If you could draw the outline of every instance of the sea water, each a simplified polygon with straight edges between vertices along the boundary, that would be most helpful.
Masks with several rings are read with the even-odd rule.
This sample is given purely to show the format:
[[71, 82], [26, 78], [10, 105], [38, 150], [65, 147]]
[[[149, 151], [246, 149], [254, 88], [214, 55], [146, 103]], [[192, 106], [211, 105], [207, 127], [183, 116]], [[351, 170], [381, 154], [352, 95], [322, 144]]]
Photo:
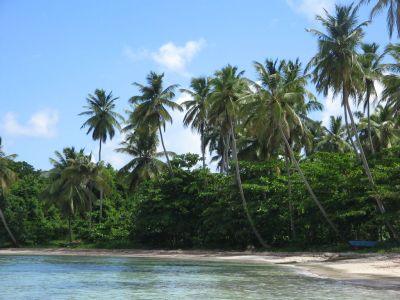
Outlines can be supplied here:
[[51, 256], [0, 256], [0, 299], [159, 299], [341, 299], [400, 299], [400, 292], [395, 290], [379, 289], [349, 283], [345, 281], [333, 280], [306, 276], [289, 267], [272, 265], [192, 261], [164, 259], [103, 257]]

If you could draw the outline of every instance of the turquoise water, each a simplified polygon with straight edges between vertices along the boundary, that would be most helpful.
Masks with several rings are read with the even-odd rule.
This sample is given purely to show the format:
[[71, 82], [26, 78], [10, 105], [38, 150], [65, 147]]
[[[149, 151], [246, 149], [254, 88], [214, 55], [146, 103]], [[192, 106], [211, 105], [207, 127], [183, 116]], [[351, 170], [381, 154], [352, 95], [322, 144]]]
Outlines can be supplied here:
[[0, 256], [0, 299], [341, 299], [400, 299], [400, 293], [395, 291], [381, 290], [365, 287], [352, 285], [338, 281], [307, 277], [297, 273], [292, 268], [272, 265], [252, 265], [214, 262], [200, 262], [137, 258], [93, 257], [47, 256]]

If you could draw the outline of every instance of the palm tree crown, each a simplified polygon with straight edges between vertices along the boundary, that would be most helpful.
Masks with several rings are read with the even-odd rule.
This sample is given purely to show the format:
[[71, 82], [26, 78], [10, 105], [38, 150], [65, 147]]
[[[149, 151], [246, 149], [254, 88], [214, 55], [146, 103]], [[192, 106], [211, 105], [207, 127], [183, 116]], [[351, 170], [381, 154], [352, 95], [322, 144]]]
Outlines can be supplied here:
[[78, 115], [85, 115], [89, 117], [83, 124], [81, 128], [89, 127], [88, 128], [87, 134], [92, 133], [93, 140], [99, 140], [99, 163], [101, 160], [101, 144], [106, 142], [108, 137], [111, 141], [115, 134], [115, 127], [119, 130], [121, 129], [119, 122], [123, 121], [123, 117], [115, 111], [115, 101], [120, 98], [116, 97], [113, 97], [112, 92], [108, 93], [101, 89], [96, 89], [93, 96], [91, 93], [87, 98], [87, 106], [83, 107], [87, 110]]

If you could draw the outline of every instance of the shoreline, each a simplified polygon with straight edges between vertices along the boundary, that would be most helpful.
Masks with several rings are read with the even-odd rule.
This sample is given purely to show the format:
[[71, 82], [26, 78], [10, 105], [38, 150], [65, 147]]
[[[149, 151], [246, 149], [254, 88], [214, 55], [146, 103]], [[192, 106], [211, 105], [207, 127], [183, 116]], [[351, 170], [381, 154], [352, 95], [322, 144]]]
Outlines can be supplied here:
[[118, 257], [174, 259], [181, 260], [227, 262], [281, 265], [294, 268], [300, 274], [311, 277], [316, 277], [326, 279], [338, 280], [344, 283], [369, 286], [368, 287], [400, 290], [400, 253], [378, 254], [374, 253], [370, 254], [362, 254], [350, 252], [343, 253], [305, 252], [250, 252], [228, 251], [182, 250], [147, 250], [117, 249], [113, 250], [105, 249], [79, 249], [57, 248], [45, 248], [41, 249], [33, 248], [6, 248], [0, 250], [0, 256], [14, 255], [63, 256], [93, 256], [97, 257], [106, 256]]

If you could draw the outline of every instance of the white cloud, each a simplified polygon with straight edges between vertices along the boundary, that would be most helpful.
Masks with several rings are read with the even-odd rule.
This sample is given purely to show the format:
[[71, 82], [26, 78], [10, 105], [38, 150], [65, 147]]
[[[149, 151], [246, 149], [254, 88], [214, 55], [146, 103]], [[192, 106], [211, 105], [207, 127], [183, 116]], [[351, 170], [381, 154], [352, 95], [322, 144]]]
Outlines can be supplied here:
[[44, 138], [51, 138], [56, 136], [56, 126], [59, 119], [58, 112], [54, 110], [45, 110], [34, 113], [25, 124], [21, 124], [17, 119], [16, 115], [12, 112], [8, 112], [3, 119], [2, 126], [1, 126], [5, 133], [11, 136], [24, 136]]
[[316, 15], [323, 15], [324, 13], [324, 9], [328, 11], [332, 11], [333, 8], [335, 3], [335, 0], [286, 0], [287, 3], [291, 9], [298, 13], [302, 14], [306, 16], [311, 20], [314, 20]]
[[151, 59], [163, 67], [170, 71], [175, 72], [183, 76], [191, 76], [187, 70], [187, 66], [205, 45], [206, 43], [204, 39], [200, 39], [198, 40], [193, 40], [186, 42], [184, 46], [176, 46], [173, 42], [169, 42], [163, 45], [156, 51], [150, 51], [143, 48], [138, 50], [134, 50], [127, 46], [123, 50], [124, 55], [130, 60], [135, 61], [146, 59]]
[[137, 50], [133, 50], [131, 47], [127, 46], [126, 45], [123, 49], [123, 53], [129, 60], [134, 61], [138, 61], [152, 57], [151, 56], [151, 55], [147, 49], [142, 48]]
[[182, 47], [177, 46], [173, 43], [169, 42], [161, 46], [158, 51], [152, 54], [153, 60], [170, 70], [184, 75], [188, 75], [186, 69], [187, 65], [200, 50], [204, 47], [205, 43], [205, 39], [201, 39], [197, 41], [189, 41]]

